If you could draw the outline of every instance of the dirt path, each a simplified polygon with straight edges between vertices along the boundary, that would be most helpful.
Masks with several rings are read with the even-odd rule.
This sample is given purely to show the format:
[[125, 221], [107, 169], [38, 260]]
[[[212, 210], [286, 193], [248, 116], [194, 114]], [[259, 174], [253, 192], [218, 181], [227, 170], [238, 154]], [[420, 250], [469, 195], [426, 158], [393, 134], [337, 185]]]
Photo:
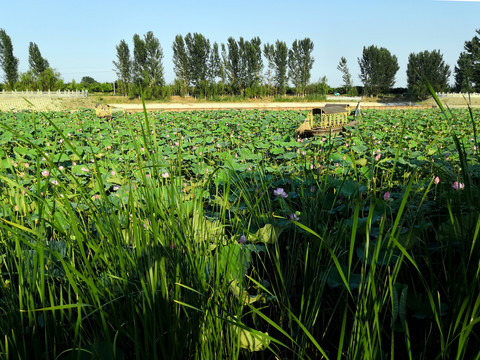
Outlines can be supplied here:
[[[301, 110], [324, 106], [325, 102], [298, 103], [290, 102], [285, 103], [275, 102], [254, 102], [240, 103], [236, 102], [230, 103], [225, 103], [221, 102], [217, 103], [213, 102], [206, 102], [204, 103], [150, 103], [146, 104], [147, 111], [178, 111], [201, 110], [216, 110], [239, 109], [253, 109], [276, 110], [290, 109], [291, 110]], [[135, 112], [144, 110], [142, 104], [111, 104], [113, 111], [118, 110]], [[352, 106], [356, 106], [356, 103], [348, 103]]]
[[[146, 103], [147, 111], [179, 111], [202, 110], [251, 109], [276, 110], [306, 110], [325, 106], [326, 102], [247, 102], [243, 103], [237, 102], [200, 102], [171, 100], [171, 102], [159, 103]], [[95, 97], [82, 98], [76, 99], [63, 99], [51, 97], [39, 98], [30, 98], [26, 99], [18, 97], [19, 98], [0, 98], [0, 111], [5, 112], [10, 112], [28, 110], [37, 111], [59, 111], [68, 110], [90, 109], [94, 108], [97, 102], [102, 101], [109, 103], [108, 97], [99, 99]], [[391, 103], [387, 104], [378, 102], [361, 102], [361, 108], [375, 108], [379, 109], [396, 108], [404, 109], [408, 107], [409, 103]], [[113, 111], [121, 111], [134, 112], [143, 111], [143, 107], [141, 103], [110, 103]], [[465, 99], [447, 99], [446, 104], [451, 107], [465, 107]], [[427, 108], [436, 107], [434, 100], [422, 103], [422, 107], [416, 106], [414, 108]], [[472, 99], [472, 107], [480, 107], [480, 99]], [[357, 102], [340, 102], [343, 104], [348, 104], [353, 108], [357, 107]]]
[[[288, 102], [242, 103], [220, 103], [209, 102], [205, 103], [152, 103], [146, 104], [146, 111], [171, 111], [216, 110], [239, 109], [278, 110], [307, 110], [325, 106], [326, 102]], [[433, 105], [421, 106], [410, 106], [406, 104], [396, 105], [390, 104], [368, 103], [361, 103], [361, 108], [370, 108], [381, 109], [394, 108], [398, 109], [417, 108], [431, 108]], [[144, 111], [142, 104], [111, 104], [112, 110], [115, 111], [138, 112]], [[357, 105], [357, 102], [342, 102], [342, 104], [349, 104], [354, 110]]]

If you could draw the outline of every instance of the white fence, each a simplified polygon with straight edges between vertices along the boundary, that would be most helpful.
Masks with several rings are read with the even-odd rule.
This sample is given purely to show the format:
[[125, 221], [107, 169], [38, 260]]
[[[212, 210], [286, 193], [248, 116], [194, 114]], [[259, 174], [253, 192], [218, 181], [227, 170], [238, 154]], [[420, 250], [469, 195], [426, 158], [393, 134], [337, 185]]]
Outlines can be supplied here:
[[360, 97], [339, 96], [327, 96], [326, 99], [328, 100], [332, 100], [345, 101], [356, 102], [361, 101], [362, 98]]
[[468, 98], [469, 96], [472, 97], [480, 97], [480, 93], [469, 93], [471, 94], [465, 93], [437, 93], [437, 96], [440, 97], [453, 97]]
[[88, 90], [74, 91], [68, 91], [70, 90], [62, 91], [6, 91], [4, 90], [0, 92], [0, 98], [30, 97], [42, 97], [65, 98], [75, 98], [88, 97]]

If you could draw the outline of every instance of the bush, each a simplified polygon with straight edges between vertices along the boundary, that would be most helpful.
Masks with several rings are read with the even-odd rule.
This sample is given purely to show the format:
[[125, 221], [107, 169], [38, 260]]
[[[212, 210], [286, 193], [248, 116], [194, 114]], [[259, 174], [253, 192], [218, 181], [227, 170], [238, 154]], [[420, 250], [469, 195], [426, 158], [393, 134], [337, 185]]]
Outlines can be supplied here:
[[357, 96], [358, 94], [357, 88], [356, 87], [352, 87], [347, 91], [347, 95], [350, 96]]
[[153, 96], [153, 89], [150, 87], [148, 87], [143, 90], [143, 95], [145, 100], [151, 100]]
[[161, 97], [165, 99], [170, 99], [170, 98], [172, 94], [172, 88], [169, 86], [162, 86], [161, 89]]
[[138, 87], [134, 84], [130, 84], [129, 86], [128, 93], [128, 97], [129, 99], [133, 99], [139, 96], [139, 91]]

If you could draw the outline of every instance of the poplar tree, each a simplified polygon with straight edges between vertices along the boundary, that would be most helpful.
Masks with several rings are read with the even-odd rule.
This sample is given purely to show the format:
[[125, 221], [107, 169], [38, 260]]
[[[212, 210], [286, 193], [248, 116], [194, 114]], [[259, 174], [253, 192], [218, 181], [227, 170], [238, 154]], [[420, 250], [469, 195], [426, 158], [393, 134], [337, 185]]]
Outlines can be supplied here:
[[117, 61], [112, 61], [116, 68], [115, 70], [118, 77], [122, 83], [122, 88], [124, 95], [128, 95], [128, 88], [131, 81], [132, 73], [132, 62], [129, 47], [125, 40], [121, 40], [118, 46], [116, 46], [117, 56]]
[[305, 90], [311, 76], [311, 70], [315, 59], [311, 56], [314, 46], [313, 42], [308, 38], [301, 40], [296, 40], [292, 43], [292, 47], [288, 52], [288, 57], [289, 77], [296, 89], [297, 94], [305, 95]]
[[151, 87], [160, 86], [165, 86], [163, 60], [163, 50], [159, 41], [154, 35], [152, 31], [148, 31], [144, 36], [145, 52], [145, 62], [144, 71], [148, 80], [147, 85]]
[[261, 41], [259, 37], [253, 37], [250, 41], [246, 41], [244, 46], [245, 50], [243, 53], [245, 57], [244, 63], [246, 66], [246, 83], [249, 87], [253, 88], [257, 88], [260, 83], [262, 79], [263, 64], [261, 44]]
[[187, 54], [184, 41], [183, 36], [179, 34], [176, 36], [174, 41], [172, 45], [173, 55], [174, 72], [177, 78], [181, 85], [180, 94], [185, 94], [190, 81], [189, 72], [188, 66], [189, 67]]
[[278, 40], [276, 40], [273, 56], [273, 60], [275, 65], [275, 73], [274, 77], [277, 88], [280, 95], [286, 95], [286, 90], [288, 78], [287, 76], [288, 58], [288, 48], [285, 42]]
[[274, 55], [275, 49], [273, 44], [268, 43], [264, 45], [263, 50], [263, 54], [267, 61], [267, 65], [266, 78], [269, 90], [273, 87], [273, 79], [275, 72], [275, 68]]
[[214, 42], [212, 46], [208, 63], [208, 77], [210, 82], [215, 83], [217, 78], [223, 78], [222, 74], [224, 70], [222, 64], [222, 63], [219, 52], [219, 47], [217, 42]]
[[12, 91], [18, 79], [18, 65], [19, 61], [13, 54], [13, 46], [10, 38], [7, 34], [4, 29], [0, 29], [0, 65], [4, 72], [5, 76], [5, 80], [9, 87]]
[[151, 88], [164, 85], [163, 52], [159, 40], [154, 35], [152, 31], [150, 31], [145, 34], [143, 40], [137, 33], [133, 37], [134, 48], [133, 53], [133, 75], [135, 83]]
[[238, 47], [239, 61], [238, 74], [240, 89], [240, 93], [244, 93], [245, 88], [248, 86], [248, 41], [246, 41], [241, 36], [237, 42]]
[[210, 53], [210, 42], [202, 34], [196, 33], [192, 34], [188, 33], [185, 37], [186, 52], [188, 61], [188, 70], [190, 77], [190, 81], [191, 85], [197, 87], [201, 83], [207, 81], [208, 68], [208, 64]]
[[341, 57], [341, 58], [338, 65], [337, 64], [337, 68], [342, 74], [342, 78], [344, 85], [346, 93], [350, 95], [351, 90], [353, 85], [352, 82], [352, 78], [350, 72], [348, 68], [347, 61], [345, 57]]
[[306, 38], [300, 41], [301, 57], [301, 81], [302, 91], [305, 96], [305, 91], [311, 77], [311, 71], [315, 59], [312, 55], [313, 49], [314, 49], [314, 45], [310, 38]]
[[47, 60], [43, 57], [42, 56], [37, 44], [32, 42], [30, 42], [29, 47], [29, 65], [30, 69], [37, 78], [41, 73], [43, 73], [48, 67], [49, 69], [49, 64]]
[[299, 58], [299, 52], [298, 40], [295, 40], [292, 44], [292, 46], [288, 53], [288, 66], [289, 70], [288, 71], [289, 77], [295, 88], [297, 96], [301, 91], [300, 63]]
[[229, 79], [229, 83], [233, 94], [239, 94], [241, 90], [241, 60], [239, 48], [237, 41], [232, 37], [228, 37], [227, 42], [228, 54], [225, 54], [225, 58], [224, 58], [227, 75]]
[[145, 71], [146, 67], [146, 55], [145, 42], [138, 34], [134, 34], [133, 39], [133, 47], [134, 45], [133, 54], [133, 79], [136, 84], [144, 85], [144, 81], [146, 77]]
[[224, 84], [228, 84], [229, 77], [228, 64], [228, 58], [227, 54], [226, 45], [223, 43], [221, 43], [221, 62], [222, 74], [221, 76], [223, 85]]

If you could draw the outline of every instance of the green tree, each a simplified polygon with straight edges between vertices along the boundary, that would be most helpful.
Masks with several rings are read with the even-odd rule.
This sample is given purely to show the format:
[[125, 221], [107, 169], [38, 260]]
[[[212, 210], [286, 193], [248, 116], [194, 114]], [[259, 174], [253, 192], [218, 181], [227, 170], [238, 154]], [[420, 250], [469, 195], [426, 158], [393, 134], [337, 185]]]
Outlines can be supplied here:
[[210, 53], [210, 57], [208, 63], [208, 78], [211, 83], [215, 83], [218, 77], [219, 78], [225, 77], [221, 75], [224, 71], [224, 67], [223, 69], [222, 63], [219, 52], [219, 47], [217, 42], [214, 42]]
[[431, 52], [424, 51], [417, 54], [413, 53], [409, 54], [407, 69], [407, 87], [409, 92], [413, 95], [421, 99], [427, 98], [430, 93], [425, 80], [429, 82], [433, 89], [437, 92], [442, 92], [446, 91], [448, 83], [448, 79], [451, 74], [450, 67], [443, 61], [443, 56], [438, 49]]
[[311, 76], [311, 70], [313, 66], [314, 60], [311, 54], [313, 50], [314, 46], [313, 42], [308, 38], [301, 40], [296, 40], [292, 43], [292, 47], [288, 52], [288, 58], [289, 76], [296, 89], [296, 93], [299, 95], [305, 95], [305, 90]]
[[210, 42], [202, 34], [196, 33], [193, 34], [189, 33], [185, 36], [185, 41], [188, 64], [188, 70], [191, 86], [198, 87], [200, 83], [207, 81], [208, 69], [208, 64], [210, 52]]
[[101, 92], [101, 84], [96, 81], [93, 77], [89, 76], [83, 76], [80, 82], [82, 89], [87, 90], [93, 93], [94, 92]]
[[239, 47], [237, 41], [232, 37], [227, 38], [228, 55], [225, 55], [224, 59], [226, 71], [230, 86], [233, 94], [240, 94], [242, 86], [241, 81], [241, 59]]
[[140, 85], [145, 88], [151, 88], [163, 86], [164, 85], [163, 62], [163, 52], [159, 40], [154, 35], [152, 31], [150, 31], [145, 34], [143, 40], [137, 33], [133, 37], [134, 48], [133, 53], [133, 78], [135, 83]]
[[296, 91], [296, 95], [300, 95], [301, 91], [301, 80], [300, 71], [301, 65], [299, 59], [299, 53], [300, 53], [299, 49], [298, 40], [295, 40], [292, 44], [292, 46], [288, 53], [288, 69], [289, 67], [288, 74], [290, 79], [294, 86]]
[[43, 91], [47, 91], [49, 90], [53, 91], [57, 90], [57, 86], [59, 85], [59, 81], [61, 80], [61, 76], [58, 72], [51, 68], [47, 68], [46, 70], [39, 75], [37, 82], [37, 88]]
[[278, 40], [276, 40], [273, 56], [273, 60], [275, 65], [275, 73], [274, 77], [276, 86], [280, 95], [286, 95], [286, 90], [288, 78], [287, 76], [288, 58], [288, 48], [285, 42]]
[[71, 83], [68, 84], [66, 88], [67, 88], [67, 90], [73, 91], [78, 90], [78, 85], [75, 80], [76, 79], [72, 79]]
[[112, 61], [115, 66], [115, 71], [118, 77], [121, 82], [121, 91], [124, 95], [128, 95], [128, 87], [131, 81], [132, 77], [132, 62], [129, 47], [125, 40], [121, 40], [119, 44], [116, 47], [117, 55], [117, 61]]
[[84, 76], [83, 78], [82, 76], [81, 83], [83, 84], [90, 85], [98, 83], [93, 77], [88, 76]]
[[146, 68], [146, 57], [147, 59], [145, 44], [144, 40], [137, 34], [134, 34], [133, 39], [133, 44], [134, 48], [133, 51], [133, 79], [134, 83], [139, 84], [143, 86], [146, 76], [145, 70]]
[[221, 61], [222, 65], [221, 66], [223, 71], [222, 76], [222, 81], [225, 85], [227, 83], [228, 79], [229, 76], [227, 66], [228, 68], [228, 58], [227, 54], [226, 45], [223, 43], [221, 43]]
[[457, 92], [470, 93], [474, 91], [472, 82], [474, 77], [473, 74], [472, 60], [470, 55], [463, 51], [460, 55], [454, 70], [455, 84], [455, 89]]
[[242, 94], [245, 96], [254, 96], [258, 95], [260, 82], [262, 77], [263, 65], [261, 42], [260, 37], [255, 37], [250, 40], [246, 40], [242, 37], [237, 41], [230, 37], [228, 40], [228, 60], [226, 63], [226, 68], [230, 78], [233, 92], [238, 94]]
[[328, 92], [330, 89], [329, 85], [328, 84], [328, 80], [326, 76], [324, 76], [319, 79], [319, 80], [315, 85], [315, 89], [314, 93], [317, 94], [325, 96]]
[[253, 89], [257, 89], [262, 79], [263, 64], [261, 44], [261, 41], [259, 37], [254, 37], [249, 41], [245, 41], [243, 45], [243, 49], [242, 53], [243, 57], [243, 62], [245, 70], [245, 76], [244, 83], [248, 86]]
[[480, 93], [480, 29], [476, 30], [477, 35], [473, 37], [471, 41], [466, 41], [464, 45], [464, 51], [460, 55], [455, 68], [455, 86], [458, 91], [468, 92], [473, 90]]
[[247, 59], [247, 55], [248, 49], [247, 51], [248, 43], [241, 36], [237, 42], [239, 60], [238, 65], [238, 81], [240, 94], [245, 94], [244, 91], [248, 84]]
[[18, 65], [19, 61], [13, 54], [13, 46], [10, 38], [7, 34], [4, 29], [0, 29], [0, 65], [4, 72], [5, 76], [5, 80], [7, 84], [10, 89], [14, 89], [15, 84], [18, 79]]
[[187, 54], [184, 40], [182, 35], [177, 35], [172, 45], [173, 55], [174, 72], [176, 76], [175, 84], [179, 91], [182, 96], [187, 93], [187, 88], [190, 82], [188, 68], [189, 67]]
[[372, 95], [374, 96], [383, 93], [385, 93], [395, 85], [395, 75], [399, 69], [397, 57], [384, 48], [378, 48], [372, 44], [372, 46], [363, 48], [362, 58], [358, 59], [360, 70], [360, 78], [364, 86], [364, 92], [368, 95]]
[[30, 42], [29, 47], [29, 66], [35, 77], [37, 77], [42, 73], [48, 68], [49, 68], [49, 64], [47, 60], [42, 56], [37, 44], [32, 42]]
[[348, 95], [351, 95], [351, 92], [353, 88], [352, 78], [350, 72], [348, 68], [347, 61], [345, 57], [341, 57], [339, 64], [338, 63], [337, 68], [342, 74], [342, 79], [344, 84], [345, 90]]
[[158, 39], [154, 35], [152, 31], [148, 31], [144, 36], [145, 51], [146, 55], [144, 72], [146, 73], [147, 86], [152, 87], [160, 87], [165, 85], [163, 63], [163, 50]]
[[66, 86], [63, 79], [60, 76], [61, 76], [59, 72], [58, 74], [58, 78], [56, 80], [54, 87], [55, 90], [60, 90], [62, 91], [66, 89]]
[[29, 90], [36, 90], [36, 78], [32, 71], [30, 70], [29, 70], [23, 73], [20, 73], [18, 82], [17, 82], [15, 86], [16, 90], [22, 91]]
[[267, 65], [266, 78], [268, 88], [267, 93], [268, 95], [272, 94], [270, 92], [273, 87], [273, 79], [275, 72], [275, 63], [274, 58], [275, 48], [273, 44], [268, 44], [268, 43], [264, 45], [263, 50], [263, 54], [267, 61]]

